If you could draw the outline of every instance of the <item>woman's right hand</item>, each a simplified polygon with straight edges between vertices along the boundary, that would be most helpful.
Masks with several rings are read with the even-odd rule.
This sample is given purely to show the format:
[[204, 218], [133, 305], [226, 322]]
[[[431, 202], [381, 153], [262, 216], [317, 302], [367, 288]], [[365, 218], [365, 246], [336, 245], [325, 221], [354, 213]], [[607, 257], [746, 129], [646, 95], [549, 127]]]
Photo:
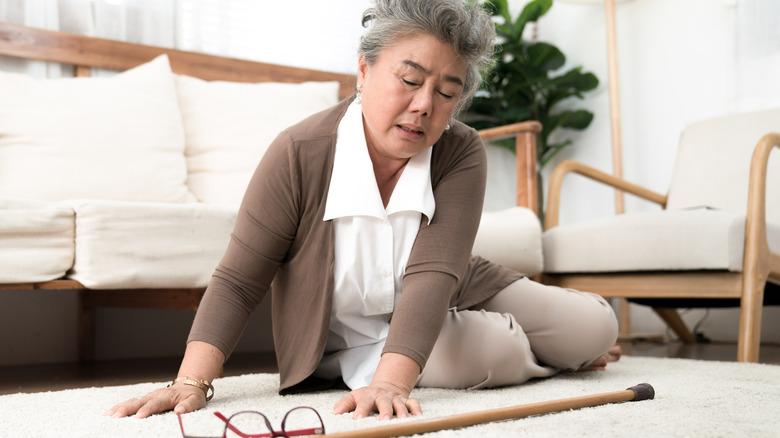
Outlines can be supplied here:
[[[182, 414], [204, 408], [206, 404], [206, 392], [198, 387], [181, 382], [173, 384], [167, 387], [155, 390], [144, 396], [134, 398], [118, 404], [104, 412], [104, 415], [116, 418], [134, 415], [138, 418], [145, 418], [153, 414], [173, 410], [177, 413]], [[183, 361], [177, 376], [191, 376], [194, 380], [210, 382], [220, 374], [220, 369], [226, 358], [224, 354], [216, 347], [207, 343], [199, 341], [191, 341], [187, 345]], [[213, 397], [213, 386], [210, 393]]]
[[151, 415], [171, 410], [177, 413], [182, 414], [204, 408], [206, 405], [206, 396], [202, 390], [194, 386], [182, 384], [176, 384], [169, 387], [158, 389], [144, 396], [133, 398], [118, 404], [104, 412], [104, 416], [110, 416], [114, 418], [119, 418], [134, 415], [138, 418], [145, 418]]

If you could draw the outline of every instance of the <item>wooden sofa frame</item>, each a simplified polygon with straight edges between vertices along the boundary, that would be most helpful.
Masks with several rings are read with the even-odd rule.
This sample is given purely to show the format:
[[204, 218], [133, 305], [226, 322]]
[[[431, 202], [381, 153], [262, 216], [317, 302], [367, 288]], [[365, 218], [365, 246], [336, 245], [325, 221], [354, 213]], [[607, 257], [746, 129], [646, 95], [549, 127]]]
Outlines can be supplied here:
[[[240, 82], [273, 82], [338, 81], [340, 85], [339, 98], [346, 98], [354, 93], [356, 76], [258, 62], [97, 38], [68, 33], [38, 29], [0, 22], [0, 55], [11, 57], [73, 65], [75, 77], [89, 77], [93, 68], [124, 71], [149, 61], [161, 54], [168, 54], [173, 72], [209, 80], [218, 80]], [[0, 290], [76, 290], [79, 296], [78, 323], [78, 356], [81, 361], [94, 360], [96, 308], [107, 307], [196, 310], [206, 288], [186, 289], [123, 289], [97, 290], [89, 289], [77, 281], [68, 279], [59, 279], [45, 282], [14, 284], [0, 284]], [[527, 207], [538, 213], [536, 177], [536, 139], [541, 127], [538, 122], [531, 121], [479, 131], [484, 140], [516, 137], [517, 163], [517, 205]]]

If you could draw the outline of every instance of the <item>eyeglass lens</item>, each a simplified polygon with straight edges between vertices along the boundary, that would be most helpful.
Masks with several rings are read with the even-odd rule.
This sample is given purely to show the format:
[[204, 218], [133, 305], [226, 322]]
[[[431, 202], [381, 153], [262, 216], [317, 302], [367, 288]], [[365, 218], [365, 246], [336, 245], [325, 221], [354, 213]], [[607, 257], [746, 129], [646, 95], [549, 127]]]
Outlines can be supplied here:
[[283, 418], [281, 427], [283, 432], [288, 436], [321, 435], [325, 433], [324, 429], [324, 425], [320, 415], [315, 409], [303, 406], [294, 408], [287, 412]]

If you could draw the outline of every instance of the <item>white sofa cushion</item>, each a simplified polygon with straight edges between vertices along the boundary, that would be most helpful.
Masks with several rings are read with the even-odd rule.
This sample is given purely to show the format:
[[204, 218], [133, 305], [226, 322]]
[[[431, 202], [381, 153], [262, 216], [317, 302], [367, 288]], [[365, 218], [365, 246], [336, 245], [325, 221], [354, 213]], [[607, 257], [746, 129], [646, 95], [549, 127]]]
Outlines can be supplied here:
[[[563, 225], [547, 230], [543, 235], [545, 272], [554, 273], [647, 271], [662, 270], [727, 270], [735, 272], [741, 271], [744, 249], [745, 215], [710, 209], [693, 209], [627, 214], [570, 225]], [[780, 252], [780, 226], [767, 223], [767, 235], [771, 251]]]
[[[174, 204], [138, 203], [94, 200], [76, 200], [71, 202], [75, 211], [77, 230], [74, 266], [69, 276], [90, 288], [98, 289], [151, 288], [193, 288], [206, 286], [226, 248], [235, 222], [238, 207], [215, 204]], [[484, 214], [472, 253], [529, 275], [535, 275], [542, 271], [541, 228], [537, 217], [528, 209], [518, 207]]]
[[75, 261], [70, 277], [90, 288], [99, 289], [178, 288], [193, 288], [206, 286], [225, 251], [235, 222], [238, 206], [196, 204], [173, 204], [88, 200], [73, 200], [72, 204], [76, 214], [76, 226]]
[[542, 241], [542, 233], [540, 221], [531, 209], [523, 207], [513, 207], [503, 210], [483, 213], [480, 225], [473, 248], [472, 253], [481, 256], [490, 261], [523, 273], [529, 276], [533, 276], [541, 272], [543, 268]]
[[316, 112], [336, 104], [338, 100], [339, 82], [310, 82], [298, 84], [278, 83], [242, 83], [218, 81], [206, 81], [186, 76], [177, 76], [178, 92], [186, 139], [186, 155], [188, 170], [187, 185], [200, 202], [209, 203], [239, 204], [260, 159], [271, 142], [282, 130]]
[[41, 282], [61, 278], [72, 267], [74, 254], [75, 219], [73, 209], [68, 204], [12, 198], [0, 198], [0, 283], [6, 284], [13, 283]]
[[190, 202], [195, 200], [186, 187], [186, 162], [184, 156], [184, 138], [174, 80], [167, 57], [163, 55], [148, 63], [111, 77], [88, 78], [40, 79], [20, 74], [0, 72], [0, 195], [56, 201], [73, 198], [88, 198], [164, 202]]

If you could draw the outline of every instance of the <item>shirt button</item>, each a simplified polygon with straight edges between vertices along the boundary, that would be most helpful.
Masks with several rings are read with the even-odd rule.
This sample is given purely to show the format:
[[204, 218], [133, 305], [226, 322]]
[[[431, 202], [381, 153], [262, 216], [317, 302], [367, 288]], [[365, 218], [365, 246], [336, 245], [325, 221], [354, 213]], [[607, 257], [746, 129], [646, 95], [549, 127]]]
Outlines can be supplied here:
[[389, 276], [390, 276], [390, 272], [388, 270], [384, 269], [383, 268], [380, 272], [380, 275], [385, 278]]

